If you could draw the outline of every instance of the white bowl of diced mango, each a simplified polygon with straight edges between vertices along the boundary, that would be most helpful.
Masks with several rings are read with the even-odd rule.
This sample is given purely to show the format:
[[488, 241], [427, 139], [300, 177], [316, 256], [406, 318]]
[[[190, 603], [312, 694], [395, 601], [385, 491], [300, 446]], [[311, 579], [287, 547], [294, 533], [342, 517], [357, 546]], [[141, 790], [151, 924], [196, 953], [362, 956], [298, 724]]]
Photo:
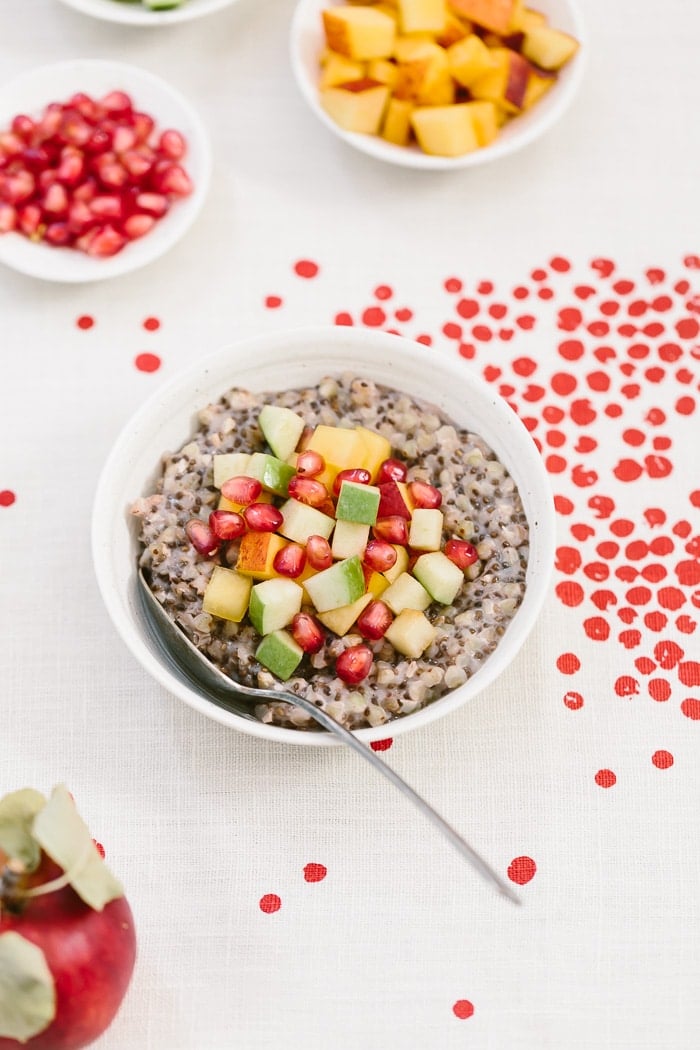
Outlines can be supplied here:
[[436, 169], [465, 168], [507, 155], [537, 139], [561, 117], [570, 104], [581, 81], [585, 50], [583, 21], [573, 0], [532, 0], [532, 8], [522, 0], [367, 0], [360, 4], [343, 0], [300, 0], [291, 27], [291, 62], [301, 93], [321, 121], [347, 143], [379, 159], [413, 168]]

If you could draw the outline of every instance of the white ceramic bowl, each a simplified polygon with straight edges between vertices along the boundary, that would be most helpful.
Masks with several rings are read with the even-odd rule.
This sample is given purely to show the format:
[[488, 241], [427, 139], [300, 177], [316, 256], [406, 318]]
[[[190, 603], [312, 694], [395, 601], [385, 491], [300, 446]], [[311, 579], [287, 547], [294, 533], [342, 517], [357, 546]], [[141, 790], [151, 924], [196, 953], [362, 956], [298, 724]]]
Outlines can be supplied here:
[[211, 158], [209, 141], [201, 120], [186, 99], [163, 80], [147, 71], [117, 62], [79, 59], [37, 68], [0, 88], [0, 128], [5, 129], [17, 113], [39, 114], [49, 102], [67, 100], [73, 93], [83, 91], [98, 98], [114, 89], [124, 90], [132, 97], [136, 106], [154, 117], [159, 128], [174, 128], [183, 133], [188, 143], [188, 153], [183, 163], [194, 184], [194, 191], [189, 197], [175, 202], [165, 217], [157, 222], [148, 234], [124, 247], [118, 254], [107, 258], [93, 258], [80, 251], [37, 243], [18, 233], [0, 234], [0, 262], [30, 276], [53, 281], [70, 283], [89, 282], [116, 276], [138, 269], [160, 257], [182, 237], [194, 221], [204, 202], [210, 181]]
[[574, 0], [539, 0], [534, 6], [549, 17], [551, 25], [574, 36], [582, 44], [577, 53], [560, 73], [557, 84], [531, 109], [509, 122], [492, 144], [459, 157], [439, 157], [423, 153], [417, 145], [403, 147], [387, 142], [378, 136], [348, 132], [339, 127], [321, 107], [319, 99], [319, 58], [324, 46], [321, 13], [326, 8], [339, 5], [340, 0], [300, 0], [292, 20], [290, 40], [290, 54], [293, 71], [301, 92], [311, 109], [323, 124], [349, 145], [380, 160], [407, 167], [430, 170], [454, 170], [476, 166], [511, 154], [540, 137], [564, 114], [579, 88], [583, 72], [586, 47], [583, 21]]
[[85, 14], [107, 21], [124, 24], [152, 27], [189, 21], [221, 10], [238, 2], [238, 0], [188, 0], [180, 7], [172, 10], [154, 11], [135, 3], [119, 2], [119, 0], [61, 0], [65, 5]]
[[543, 463], [530, 435], [510, 407], [482, 380], [474, 376], [461, 362], [397, 336], [360, 329], [334, 327], [281, 332], [241, 342], [200, 361], [155, 392], [123, 429], [101, 473], [94, 503], [92, 526], [93, 559], [100, 590], [115, 627], [137, 660], [165, 688], [203, 714], [226, 725], [270, 740], [313, 746], [334, 744], [337, 740], [329, 734], [271, 726], [228, 713], [212, 704], [165, 660], [152, 641], [144, 621], [137, 591], [137, 524], [127, 511], [135, 499], [153, 490], [162, 453], [180, 448], [196, 428], [196, 413], [235, 384], [258, 392], [293, 388], [348, 369], [438, 405], [450, 417], [481, 435], [508, 468], [520, 491], [532, 535], [525, 598], [494, 652], [465, 684], [421, 710], [379, 727], [359, 730], [357, 736], [367, 741], [383, 739], [427, 724], [455, 710], [493, 681], [516, 655], [536, 619], [547, 590], [554, 558], [555, 525], [552, 495]]

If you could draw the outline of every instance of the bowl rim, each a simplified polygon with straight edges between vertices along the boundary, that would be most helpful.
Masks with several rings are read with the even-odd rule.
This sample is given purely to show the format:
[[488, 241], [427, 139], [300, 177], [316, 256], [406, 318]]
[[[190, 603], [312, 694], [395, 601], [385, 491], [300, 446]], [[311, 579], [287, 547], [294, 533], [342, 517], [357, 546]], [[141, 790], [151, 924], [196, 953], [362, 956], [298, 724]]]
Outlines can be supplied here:
[[587, 37], [584, 19], [577, 0], [548, 0], [566, 8], [571, 32], [579, 42], [579, 49], [564, 69], [557, 84], [538, 106], [517, 118], [493, 143], [458, 157], [442, 157], [423, 153], [416, 145], [405, 147], [386, 142], [377, 136], [345, 131], [323, 110], [318, 100], [318, 85], [313, 82], [302, 55], [302, 38], [310, 28], [311, 17], [329, 5], [339, 6], [344, 0], [298, 0], [290, 25], [289, 54], [294, 78], [303, 97], [316, 117], [342, 141], [374, 159], [417, 170], [452, 171], [475, 167], [515, 153], [544, 135], [566, 112], [579, 90], [585, 69], [587, 52]]
[[[194, 182], [193, 192], [164, 217], [151, 233], [127, 246], [116, 255], [103, 259], [92, 259], [82, 253], [32, 243], [20, 233], [12, 232], [0, 235], [0, 262], [23, 275], [57, 283], [70, 284], [91, 283], [130, 273], [152, 263], [172, 248], [190, 229], [204, 205], [211, 181], [212, 153], [208, 133], [198, 112], [183, 94], [162, 77], [141, 67], [115, 60], [77, 57], [31, 68], [0, 85], [0, 120], [5, 120], [5, 112], [33, 110], [43, 104], [32, 102], [22, 110], [16, 109], [14, 100], [26, 91], [28, 99], [39, 94], [45, 84], [45, 105], [54, 97], [72, 90], [100, 91], [103, 87], [97, 85], [107, 77], [111, 77], [115, 85], [131, 94], [144, 93], [136, 101], [157, 118], [163, 128], [178, 120], [187, 137], [188, 153], [185, 162]], [[157, 112], [162, 106], [171, 110], [166, 121]]]
[[[115, 0], [59, 0], [66, 6], [78, 12], [101, 20], [119, 24], [151, 28], [163, 25], [170, 25], [189, 21], [215, 13], [240, 2], [240, 0], [202, 0], [197, 4], [185, 3], [182, 7], [172, 10], [154, 11], [120, 3]], [[114, 10], [108, 8], [107, 3], [111, 3]]]
[[[513, 410], [484, 379], [440, 351], [428, 350], [402, 336], [341, 326], [315, 326], [278, 330], [227, 344], [179, 372], [156, 390], [137, 410], [119, 432], [99, 476], [92, 507], [91, 540], [93, 567], [101, 596], [114, 627], [141, 667], [170, 693], [209, 718], [251, 735], [277, 742], [307, 746], [337, 746], [338, 740], [329, 733], [301, 731], [250, 720], [219, 708], [187, 683], [148, 642], [141, 626], [135, 580], [137, 551], [132, 538], [128, 541], [133, 564], [130, 579], [126, 579], [115, 563], [113, 529], [128, 529], [129, 516], [123, 491], [134, 456], [144, 454], [142, 433], [156, 419], [159, 432], [174, 410], [193, 417], [197, 410], [230, 387], [249, 385], [250, 376], [299, 348], [317, 343], [332, 354], [337, 373], [344, 370], [343, 348], [361, 348], [383, 356], [380, 366], [412, 368], [416, 375], [425, 368], [425, 352], [438, 356], [446, 382], [458, 384], [463, 401], [470, 393], [479, 400], [479, 410], [508, 435], [507, 447], [494, 450], [511, 472], [527, 479], [527, 485], [517, 482], [524, 504], [534, 503], [528, 514], [531, 532], [530, 551], [524, 598], [498, 646], [480, 669], [461, 686], [417, 711], [377, 727], [355, 730], [356, 736], [366, 742], [382, 740], [426, 725], [454, 711], [491, 684], [513, 660], [535, 624], [548, 591], [555, 550], [555, 516], [553, 495], [544, 463], [529, 432]], [[163, 447], [151, 451], [148, 447], [148, 461], [156, 478]], [[309, 383], [335, 369], [315, 363]], [[142, 490], [149, 487], [146, 477], [138, 477], [134, 486]], [[180, 440], [184, 443], [192, 432], [184, 421]], [[435, 404], [438, 399], [428, 391], [424, 399]], [[271, 389], [263, 379], [257, 389]], [[136, 499], [142, 492], [136, 490], [128, 499]], [[518, 455], [510, 455], [511, 443]]]

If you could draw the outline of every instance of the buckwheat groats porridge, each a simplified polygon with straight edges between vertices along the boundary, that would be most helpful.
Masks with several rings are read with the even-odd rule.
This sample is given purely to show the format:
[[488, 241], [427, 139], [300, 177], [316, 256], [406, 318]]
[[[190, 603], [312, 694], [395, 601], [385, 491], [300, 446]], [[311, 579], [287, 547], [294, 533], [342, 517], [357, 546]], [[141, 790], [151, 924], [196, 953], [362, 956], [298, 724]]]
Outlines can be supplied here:
[[[348, 728], [377, 726], [417, 710], [464, 683], [492, 653], [523, 599], [528, 555], [528, 523], [514, 481], [482, 438], [456, 425], [430, 404], [353, 374], [343, 374], [305, 388], [256, 394], [236, 387], [199, 412], [197, 431], [179, 451], [165, 453], [155, 491], [136, 500], [131, 508], [139, 523], [140, 559], [156, 597], [195, 644], [230, 677], [247, 684], [306, 695]], [[261, 721], [310, 730], [317, 727], [311, 718], [290, 704], [263, 703], [254, 710]]]

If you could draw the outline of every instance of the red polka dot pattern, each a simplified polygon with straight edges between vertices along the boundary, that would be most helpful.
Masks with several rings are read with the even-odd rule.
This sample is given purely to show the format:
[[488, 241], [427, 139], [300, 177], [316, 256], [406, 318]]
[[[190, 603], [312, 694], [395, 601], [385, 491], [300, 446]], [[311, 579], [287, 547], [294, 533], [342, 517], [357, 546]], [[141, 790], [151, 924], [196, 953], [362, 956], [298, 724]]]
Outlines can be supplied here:
[[617, 778], [614, 772], [609, 769], [600, 769], [595, 775], [595, 783], [602, 788], [611, 788], [616, 784]]
[[134, 362], [137, 369], [142, 372], [151, 373], [157, 371], [161, 366], [161, 360], [159, 356], [152, 353], [143, 352], [137, 355]]
[[271, 893], [267, 893], [260, 898], [259, 903], [259, 907], [261, 911], [267, 914], [271, 914], [280, 910], [282, 903], [281, 899], [277, 894]]
[[95, 325], [95, 321], [93, 317], [89, 315], [82, 315], [77, 318], [76, 323], [77, 327], [82, 330], [87, 330], [91, 329]]
[[14, 504], [16, 500], [16, 496], [14, 492], [8, 489], [0, 490], [0, 507], [8, 507]]
[[297, 276], [307, 279], [315, 278], [319, 272], [319, 265], [314, 261], [306, 259], [298, 260], [294, 265], [294, 271]]
[[313, 883], [322, 881], [327, 876], [327, 869], [323, 864], [317, 863], [308, 863], [304, 868], [304, 878], [306, 882]]
[[462, 999], [456, 1001], [453, 1005], [452, 1009], [455, 1016], [460, 1019], [463, 1020], [470, 1018], [474, 1012], [474, 1005], [468, 1000]]
[[520, 856], [513, 859], [507, 870], [508, 878], [513, 882], [519, 885], [524, 885], [532, 880], [537, 870], [535, 861], [528, 856]]
[[146, 331], [152, 332], [157, 331], [161, 327], [161, 323], [159, 319], [153, 316], [149, 316], [143, 321], [143, 326]]

